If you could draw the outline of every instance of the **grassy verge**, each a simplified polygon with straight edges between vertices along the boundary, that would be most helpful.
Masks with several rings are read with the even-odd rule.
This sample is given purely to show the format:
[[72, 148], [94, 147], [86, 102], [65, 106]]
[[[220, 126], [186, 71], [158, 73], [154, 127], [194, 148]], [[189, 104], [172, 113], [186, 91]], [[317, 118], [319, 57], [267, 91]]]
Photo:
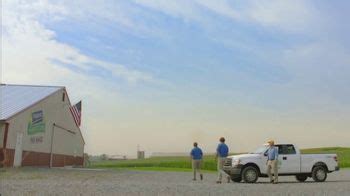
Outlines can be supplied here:
[[[159, 171], [191, 171], [191, 162], [189, 157], [157, 157], [153, 158], [149, 158], [141, 160], [130, 160], [108, 161], [104, 161], [92, 162], [90, 168], [99, 168], [122, 169], [140, 170]], [[310, 154], [335, 153], [338, 155], [339, 164], [341, 168], [350, 167], [350, 148], [344, 148], [333, 147], [329, 148], [323, 148], [303, 149], [301, 153]], [[202, 167], [202, 169], [210, 172], [216, 170], [216, 164], [214, 156], [204, 156]]]
[[[175, 172], [192, 172], [192, 169], [190, 168], [179, 168], [163, 167], [138, 167], [130, 168], [132, 167], [127, 167], [125, 168], [117, 168], [120, 169], [130, 170], [137, 171], [158, 171]], [[210, 173], [215, 172], [217, 171], [211, 170], [202, 170], [202, 172], [206, 173]]]
[[[140, 160], [130, 160], [108, 161], [104, 161], [92, 162], [91, 165], [92, 168], [117, 168], [145, 170], [160, 171], [175, 171], [173, 170], [182, 171], [191, 171], [191, 162], [189, 157], [154, 157], [156, 158], [151, 158]], [[207, 170], [212, 171], [216, 170], [216, 166], [214, 156], [205, 156], [203, 160], [202, 167], [203, 170]]]

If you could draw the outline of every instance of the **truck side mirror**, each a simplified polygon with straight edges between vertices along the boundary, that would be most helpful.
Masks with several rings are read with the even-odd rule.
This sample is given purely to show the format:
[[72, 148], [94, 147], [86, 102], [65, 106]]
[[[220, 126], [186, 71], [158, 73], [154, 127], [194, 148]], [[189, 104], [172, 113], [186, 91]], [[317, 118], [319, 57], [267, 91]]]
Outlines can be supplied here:
[[267, 156], [268, 155], [266, 151], [264, 154], [264, 156]]

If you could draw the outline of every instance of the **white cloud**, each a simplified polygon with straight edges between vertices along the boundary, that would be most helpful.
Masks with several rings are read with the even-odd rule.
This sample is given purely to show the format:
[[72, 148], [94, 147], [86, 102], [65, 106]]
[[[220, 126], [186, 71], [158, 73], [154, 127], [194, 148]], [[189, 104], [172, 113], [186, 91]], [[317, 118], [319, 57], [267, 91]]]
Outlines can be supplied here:
[[[57, 14], [63, 16], [66, 12], [64, 7], [52, 5], [47, 1], [38, 1], [31, 4], [27, 4], [13, 2], [4, 2], [3, 25], [4, 36], [3, 37], [3, 43], [4, 73], [4, 81], [17, 81], [26, 78], [42, 78], [43, 82], [48, 80], [62, 76], [56, 76], [52, 77], [52, 75], [57, 75], [57, 71], [65, 69], [54, 64], [51, 60], [57, 60], [61, 62], [73, 65], [85, 70], [91, 69], [91, 64], [95, 67], [109, 71], [116, 77], [122, 78], [130, 82], [135, 83], [142, 81], [148, 81], [152, 80], [152, 76], [148, 74], [135, 70], [129, 69], [123, 65], [105, 62], [90, 57], [83, 54], [77, 49], [73, 47], [55, 40], [55, 32], [48, 29], [40, 23], [37, 17], [44, 15], [49, 17]], [[22, 70], [22, 73], [18, 73], [18, 70]]]
[[241, 16], [241, 14], [235, 9], [233, 9], [229, 2], [230, 1], [222, 0], [218, 1], [206, 0], [195, 0], [197, 4], [206, 8], [216, 13], [230, 18], [235, 20], [239, 20]]
[[199, 21], [204, 23], [208, 13], [203, 11], [203, 8], [211, 11], [217, 14], [231, 19], [235, 22], [253, 23], [266, 27], [272, 27], [291, 32], [299, 32], [311, 27], [309, 25], [316, 21], [319, 17], [316, 9], [305, 1], [299, 0], [267, 0], [235, 1], [219, 0], [215, 1], [207, 0], [181, 1], [153, 0], [135, 0], [135, 2], [147, 7], [154, 9], [171, 16], [181, 18], [186, 21]]
[[250, 20], [267, 27], [273, 27], [288, 31], [297, 32], [304, 31], [310, 27], [310, 25], [316, 23], [317, 12], [314, 8], [305, 1], [297, 0], [272, 0], [256, 0], [251, 2], [249, 6], [245, 9], [243, 14]]
[[163, 13], [174, 17], [181, 18], [188, 22], [192, 22], [192, 20], [196, 21], [200, 21], [201, 20], [200, 11], [193, 1], [183, 0], [172, 1], [156, 0], [133, 0], [137, 3], [146, 7], [151, 8], [155, 10], [161, 11]]

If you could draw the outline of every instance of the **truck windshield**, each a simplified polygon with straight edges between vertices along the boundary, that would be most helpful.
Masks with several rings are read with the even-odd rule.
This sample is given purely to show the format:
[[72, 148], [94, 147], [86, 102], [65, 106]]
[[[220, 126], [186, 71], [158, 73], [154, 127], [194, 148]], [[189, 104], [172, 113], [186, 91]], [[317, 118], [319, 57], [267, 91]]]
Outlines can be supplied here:
[[254, 151], [250, 153], [253, 154], [261, 154], [265, 153], [268, 147], [267, 146], [264, 146], [260, 147]]

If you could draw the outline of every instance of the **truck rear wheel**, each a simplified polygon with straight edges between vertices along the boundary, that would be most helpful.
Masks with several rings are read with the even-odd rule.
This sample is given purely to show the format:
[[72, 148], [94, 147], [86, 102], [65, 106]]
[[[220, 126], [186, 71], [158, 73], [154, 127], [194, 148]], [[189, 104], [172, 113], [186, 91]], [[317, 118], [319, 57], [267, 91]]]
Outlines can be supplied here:
[[242, 172], [242, 176], [243, 180], [247, 183], [255, 183], [258, 179], [258, 171], [255, 167], [251, 166], [247, 166], [249, 167], [244, 168]]
[[312, 173], [312, 177], [314, 181], [319, 182], [324, 182], [326, 180], [327, 176], [327, 172], [326, 168], [325, 168], [321, 166], [317, 166], [313, 168]]
[[296, 177], [297, 181], [301, 182], [305, 182], [307, 180], [308, 176], [306, 175], [296, 175]]

